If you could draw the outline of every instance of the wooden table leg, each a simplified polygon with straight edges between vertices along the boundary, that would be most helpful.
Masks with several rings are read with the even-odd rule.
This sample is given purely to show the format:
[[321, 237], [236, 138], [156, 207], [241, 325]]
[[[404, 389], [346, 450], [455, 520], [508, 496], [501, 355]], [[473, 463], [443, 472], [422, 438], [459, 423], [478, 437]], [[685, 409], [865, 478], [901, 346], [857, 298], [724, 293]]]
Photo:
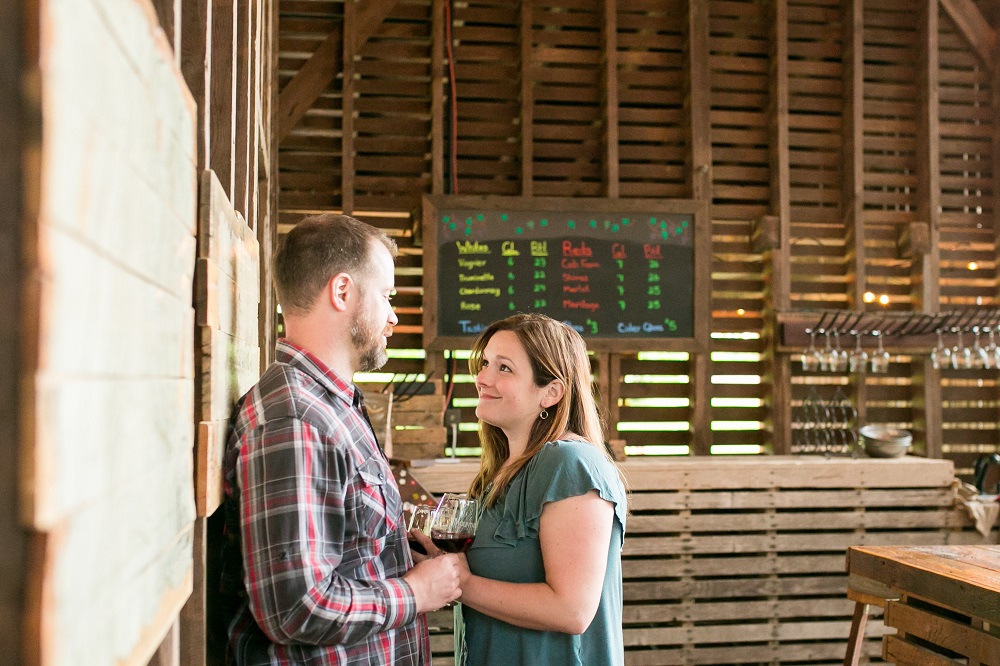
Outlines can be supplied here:
[[863, 646], [865, 635], [865, 627], [867, 620], [869, 608], [869, 604], [860, 602], [856, 602], [844, 664], [846, 666], [857, 666], [860, 658], [863, 653]]

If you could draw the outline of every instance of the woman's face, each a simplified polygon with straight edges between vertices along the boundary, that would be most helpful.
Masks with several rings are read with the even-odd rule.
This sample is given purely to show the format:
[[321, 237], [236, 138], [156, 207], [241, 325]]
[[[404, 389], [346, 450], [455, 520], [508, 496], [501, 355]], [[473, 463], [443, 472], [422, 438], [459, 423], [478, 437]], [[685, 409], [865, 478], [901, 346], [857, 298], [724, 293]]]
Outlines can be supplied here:
[[519, 435], [526, 436], [543, 407], [542, 403], [547, 387], [536, 387], [529, 357], [516, 334], [510, 331], [497, 331], [487, 343], [482, 356], [482, 368], [476, 376], [476, 388], [480, 399], [475, 413], [480, 420], [502, 429], [509, 439]]

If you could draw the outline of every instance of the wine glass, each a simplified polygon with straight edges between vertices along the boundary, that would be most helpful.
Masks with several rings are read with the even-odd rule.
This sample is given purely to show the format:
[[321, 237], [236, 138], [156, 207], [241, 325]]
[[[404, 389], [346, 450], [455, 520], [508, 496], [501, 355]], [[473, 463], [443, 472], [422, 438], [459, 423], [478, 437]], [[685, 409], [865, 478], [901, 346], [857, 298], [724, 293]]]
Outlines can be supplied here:
[[972, 350], [972, 366], [975, 368], [990, 368], [990, 355], [985, 347], [981, 346], [980, 339], [982, 331], [982, 327], [976, 326], [973, 329], [975, 335]]
[[866, 368], [868, 361], [868, 354], [863, 350], [861, 342], [862, 333], [859, 331], [855, 331], [854, 334], [856, 338], [856, 345], [849, 358], [849, 368], [851, 372], [858, 373], [862, 373]]
[[802, 352], [801, 360], [803, 372], [814, 372], [818, 370], [820, 365], [820, 354], [815, 345], [816, 329], [805, 329], [809, 336], [809, 347]]
[[960, 328], [956, 328], [957, 338], [956, 344], [952, 350], [952, 368], [956, 369], [973, 367], [972, 360], [972, 350], [965, 346], [963, 339], [963, 330]]
[[877, 338], [877, 348], [872, 354], [870, 358], [871, 362], [871, 370], [873, 374], [887, 373], [890, 361], [890, 355], [888, 351], [883, 348], [883, 340], [884, 334], [880, 331], [874, 331], [873, 333]]
[[[435, 507], [427, 505], [418, 505], [414, 509], [411, 515], [408, 528], [411, 530], [416, 529], [429, 537], [431, 534], [431, 526], [433, 514]], [[426, 551], [423, 545], [411, 536], [408, 536], [409, 547], [414, 551], [421, 554], [426, 555]]]
[[445, 553], [462, 553], [469, 549], [474, 541], [478, 518], [478, 504], [475, 499], [470, 499], [464, 494], [445, 493], [433, 513], [430, 536], [435, 545]]
[[849, 368], [849, 354], [846, 350], [841, 348], [840, 339], [840, 330], [833, 331], [834, 341], [834, 347], [831, 365], [831, 369], [835, 372], [846, 372]]
[[937, 336], [937, 344], [931, 353], [931, 359], [933, 368], [938, 369], [951, 366], [951, 351], [950, 347], [945, 346], [943, 342], [942, 335], [943, 331], [939, 328], [936, 332]]

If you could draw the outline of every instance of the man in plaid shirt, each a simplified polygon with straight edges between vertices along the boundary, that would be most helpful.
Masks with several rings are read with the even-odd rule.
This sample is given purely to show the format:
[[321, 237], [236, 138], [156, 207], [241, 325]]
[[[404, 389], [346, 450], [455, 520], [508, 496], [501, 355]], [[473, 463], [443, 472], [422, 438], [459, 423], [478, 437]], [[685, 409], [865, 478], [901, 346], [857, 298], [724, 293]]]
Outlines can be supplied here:
[[321, 215], [301, 221], [288, 235], [274, 262], [275, 285], [283, 309], [286, 337], [278, 342], [275, 361], [237, 406], [229, 436], [225, 463], [227, 546], [223, 577], [238, 594], [229, 626], [228, 662], [242, 665], [429, 664], [429, 640], [424, 613], [458, 599], [458, 556], [444, 555], [413, 565], [402, 520], [402, 503], [391, 469], [375, 438], [359, 389], [350, 382], [355, 372], [375, 370], [385, 364], [387, 339], [398, 320], [389, 302], [394, 289], [395, 244], [383, 232], [343, 215]]

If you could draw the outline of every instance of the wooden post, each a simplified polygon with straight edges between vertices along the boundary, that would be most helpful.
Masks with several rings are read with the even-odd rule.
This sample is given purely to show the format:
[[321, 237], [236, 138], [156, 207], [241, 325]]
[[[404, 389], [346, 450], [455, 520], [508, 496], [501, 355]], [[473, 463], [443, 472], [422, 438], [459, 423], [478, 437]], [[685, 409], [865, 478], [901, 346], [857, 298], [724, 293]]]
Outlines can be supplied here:
[[266, 42], [268, 67], [266, 72], [264, 89], [266, 102], [264, 116], [267, 120], [267, 131], [264, 141], [268, 148], [267, 159], [269, 166], [268, 188], [264, 194], [267, 201], [266, 223], [257, 226], [257, 235], [260, 251], [260, 313], [259, 317], [260, 369], [265, 369], [273, 361], [277, 330], [277, 301], [273, 286], [271, 263], [277, 244], [279, 219], [278, 198], [278, 119], [277, 78], [279, 57], [278, 38], [279, 0], [265, 0], [267, 21]]
[[770, 275], [765, 288], [771, 297], [764, 300], [771, 305], [764, 313], [764, 334], [771, 363], [771, 388], [769, 409], [773, 454], [787, 454], [791, 452], [791, 364], [789, 355], [777, 353], [777, 331], [776, 312], [790, 309], [790, 262], [791, 216], [789, 140], [788, 27], [788, 0], [773, 0], [771, 5], [772, 21], [772, 32], [770, 62], [770, 139], [769, 143], [771, 166], [771, 211], [777, 219], [777, 241], [764, 253], [766, 265]]
[[619, 195], [619, 133], [617, 57], [617, 0], [604, 0], [603, 5], [602, 38], [602, 98], [604, 109], [602, 139], [604, 143], [604, 154], [605, 166], [603, 170], [605, 197], [616, 199]]
[[[708, 0], [690, 0], [686, 26], [687, 36], [687, 120], [690, 130], [687, 174], [692, 198], [699, 204], [699, 212], [696, 218], [696, 243], [710, 243], [711, 235], [712, 160], [710, 111], [709, 24]], [[696, 455], [710, 455], [712, 441], [710, 404], [711, 398], [711, 267], [708, 262], [699, 262], [695, 270], [695, 350], [691, 357], [690, 369], [692, 453]]]
[[209, 145], [209, 166], [216, 174], [228, 197], [232, 200], [235, 178], [236, 85], [237, 81], [236, 70], [237, 0], [212, 0], [211, 20], [210, 55], [211, 69], [211, 93], [209, 126], [212, 132], [212, 139]]
[[842, 5], [844, 102], [842, 145], [841, 212], [846, 232], [848, 260], [848, 307], [852, 309], [864, 309], [863, 294], [866, 289], [864, 234], [863, 89], [864, 84], [863, 73], [864, 24], [862, 0], [843, 0]]
[[242, 213], [245, 220], [250, 223], [252, 219], [250, 204], [252, 186], [250, 168], [252, 163], [251, 142], [254, 116], [253, 109], [253, 78], [252, 55], [253, 17], [250, 0], [236, 0], [235, 47], [234, 55], [235, 66], [234, 128], [233, 183], [231, 199], [235, 208]]
[[533, 196], [533, 89], [532, 26], [532, 0], [521, 0], [519, 36], [521, 77], [520, 90], [521, 169], [521, 195], [527, 197]]
[[[920, 15], [918, 48], [921, 54], [918, 72], [917, 218], [928, 225], [930, 246], [913, 247], [912, 294], [914, 309], [926, 313], [940, 312], [940, 251], [939, 247], [940, 199], [939, 76], [938, 38], [939, 32], [939, 4], [937, 0], [919, 0]], [[923, 443], [926, 456], [935, 458], [942, 457], [942, 395], [940, 370], [934, 369], [928, 355], [914, 356], [913, 390], [914, 394], [914, 436], [917, 444]]]
[[450, 0], [434, 0], [432, 9], [431, 89], [432, 131], [431, 129], [432, 195], [444, 195], [444, 162], [446, 158], [444, 152], [444, 87], [444, 2]]
[[211, 60], [213, 27], [213, 0], [191, 0], [186, 3], [182, 16], [180, 65], [187, 85], [197, 106], [196, 124], [198, 133], [197, 146], [198, 168], [200, 172], [209, 166], [212, 121], [211, 105], [213, 97], [211, 79], [213, 64]]
[[341, 155], [341, 206], [345, 215], [353, 215], [354, 201], [354, 116], [355, 71], [354, 62], [357, 25], [357, 6], [355, 0], [347, 0], [344, 5], [343, 36], [342, 40], [343, 56], [342, 74]]

